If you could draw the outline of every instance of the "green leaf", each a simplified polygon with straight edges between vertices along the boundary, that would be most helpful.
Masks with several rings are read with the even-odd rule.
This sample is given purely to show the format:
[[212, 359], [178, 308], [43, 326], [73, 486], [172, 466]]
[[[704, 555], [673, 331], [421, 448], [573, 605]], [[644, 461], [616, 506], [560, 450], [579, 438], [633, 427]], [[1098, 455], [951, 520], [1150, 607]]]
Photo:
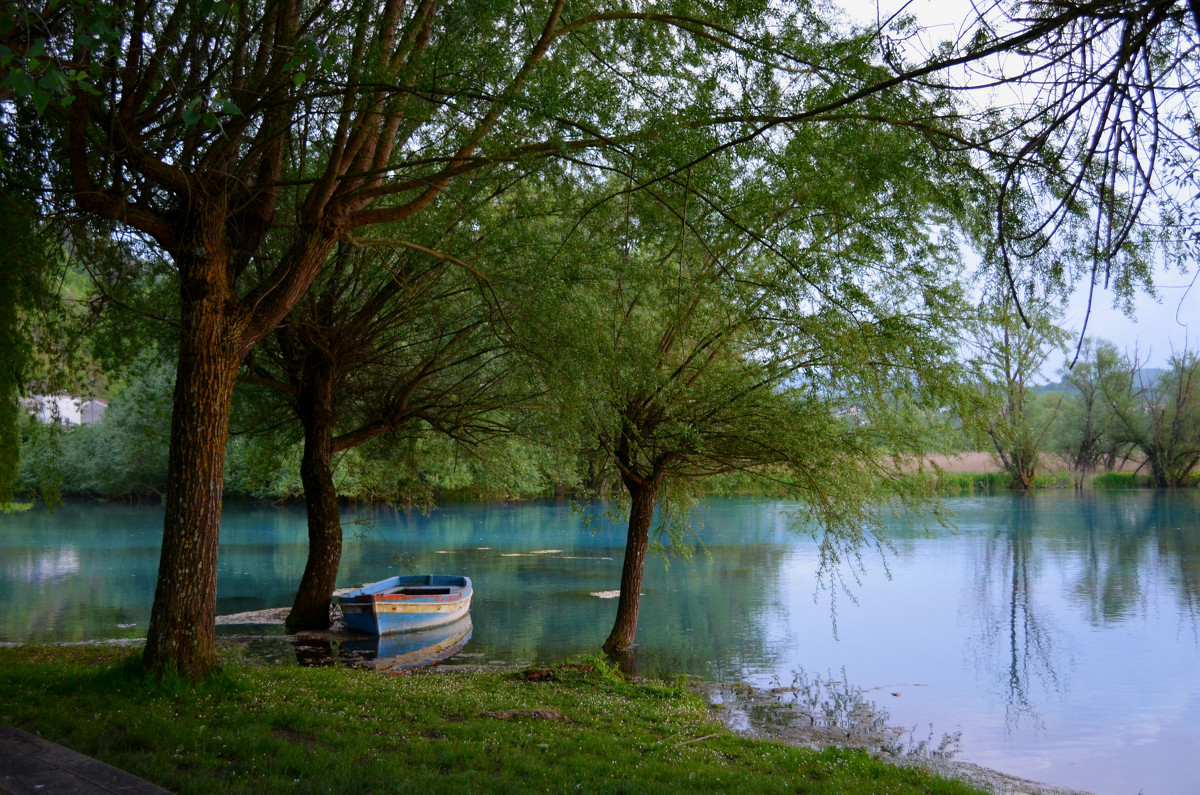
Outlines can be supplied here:
[[228, 115], [237, 116], [243, 116], [245, 115], [239, 107], [230, 99], [226, 98], [221, 100], [217, 107], [219, 111]]
[[0, 84], [0, 88], [9, 87], [11, 86], [17, 95], [23, 97], [29, 96], [35, 90], [35, 83], [31, 76], [22, 70], [13, 70]]
[[43, 114], [50, 103], [51, 97], [50, 93], [40, 89], [34, 89], [31, 94], [31, 98], [39, 115]]
[[103, 41], [107, 40], [110, 41], [117, 39], [118, 35], [112, 26], [102, 19], [98, 19], [91, 24], [88, 29], [98, 40]]
[[305, 83], [307, 79], [306, 73], [303, 71], [298, 71], [292, 75], [292, 80], [295, 86], [299, 87]]

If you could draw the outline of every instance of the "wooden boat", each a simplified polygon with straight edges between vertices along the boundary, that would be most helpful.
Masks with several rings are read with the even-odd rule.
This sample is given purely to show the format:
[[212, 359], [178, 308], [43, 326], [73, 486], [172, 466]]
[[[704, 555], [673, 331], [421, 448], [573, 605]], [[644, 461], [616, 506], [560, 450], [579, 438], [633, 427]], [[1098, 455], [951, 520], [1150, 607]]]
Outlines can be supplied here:
[[368, 585], [339, 597], [339, 601], [347, 626], [353, 629], [376, 635], [423, 630], [454, 622], [468, 613], [472, 594], [471, 580], [466, 576], [443, 575], [414, 575], [394, 577]]

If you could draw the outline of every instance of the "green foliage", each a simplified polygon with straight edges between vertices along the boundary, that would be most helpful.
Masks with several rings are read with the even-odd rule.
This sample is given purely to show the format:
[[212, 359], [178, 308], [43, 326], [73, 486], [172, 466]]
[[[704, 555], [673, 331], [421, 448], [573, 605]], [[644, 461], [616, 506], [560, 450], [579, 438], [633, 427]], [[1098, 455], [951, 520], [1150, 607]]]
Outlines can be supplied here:
[[381, 502], [428, 504], [441, 499], [499, 499], [545, 495], [550, 486], [543, 473], [544, 448], [516, 437], [497, 437], [466, 447], [420, 423], [416, 423], [402, 435], [382, 437], [377, 441], [338, 456], [335, 478], [339, 494]]
[[114, 386], [110, 403], [102, 421], [96, 424], [65, 428], [58, 423], [45, 425], [31, 417], [26, 423], [19, 485], [25, 493], [39, 493], [50, 504], [62, 493], [83, 496], [122, 498], [161, 494], [165, 489], [174, 365], [147, 352], [130, 368], [135, 374], [128, 382]]
[[1105, 472], [1096, 475], [1090, 482], [1091, 489], [1116, 490], [1142, 488], [1151, 488], [1156, 486], [1151, 475], [1126, 472]]
[[1059, 471], [1042, 471], [1034, 478], [1032, 486], [1035, 489], [1064, 489], [1077, 487], [1077, 482], [1071, 473]]
[[1184, 486], [1200, 458], [1200, 354], [1193, 350], [1185, 350], [1171, 355], [1166, 372], [1156, 377], [1147, 377], [1137, 360], [1109, 351], [1100, 387], [1116, 441], [1139, 450], [1158, 487]]
[[[339, 497], [372, 502], [427, 505], [446, 499], [506, 499], [545, 496], [554, 488], [546, 473], [552, 464], [552, 452], [541, 445], [515, 436], [503, 436], [465, 447], [417, 422], [402, 435], [387, 436], [334, 456], [334, 483]], [[272, 500], [298, 499], [303, 493], [299, 470], [302, 445], [294, 440], [294, 433], [277, 435], [262, 432], [237, 434], [230, 438], [227, 451], [226, 488], [229, 495]]]
[[[39, 264], [43, 256], [42, 241], [35, 226], [16, 203], [16, 197], [3, 190], [0, 194], [0, 240], [6, 241], [6, 253], [0, 269], [0, 505], [10, 500], [18, 478], [20, 454], [20, 397], [25, 393], [32, 355], [30, 315], [42, 301]], [[7, 171], [5, 153], [0, 150], [0, 167]]]
[[601, 660], [584, 660], [514, 675], [508, 673], [383, 676], [363, 670], [229, 665], [219, 674], [196, 683], [143, 675], [126, 650], [77, 648], [0, 649], [0, 720], [98, 758], [176, 792], [325, 792], [331, 787], [354, 792], [496, 792], [691, 793], [698, 792], [780, 793], [802, 791], [816, 795], [917, 795], [968, 795], [975, 790], [914, 768], [893, 766], [860, 752], [836, 749], [815, 751], [737, 736], [715, 723], [702, 699], [674, 685], [630, 682]]
[[926, 473], [920, 477], [934, 493], [944, 496], [964, 494], [970, 495], [981, 494], [995, 494], [1012, 489], [1012, 477], [1007, 473], [952, 473], [951, 472]]
[[302, 493], [299, 471], [301, 451], [300, 445], [286, 436], [274, 437], [264, 434], [253, 435], [237, 434], [230, 436], [226, 447], [225, 489], [229, 496], [236, 497], [269, 500], [284, 500], [298, 498]]
[[62, 487], [70, 470], [64, 465], [67, 458], [63, 452], [65, 432], [59, 423], [45, 425], [32, 416], [26, 416], [23, 425], [19, 475], [17, 481], [17, 491], [29, 495], [37, 495], [47, 506], [54, 506], [62, 503]]

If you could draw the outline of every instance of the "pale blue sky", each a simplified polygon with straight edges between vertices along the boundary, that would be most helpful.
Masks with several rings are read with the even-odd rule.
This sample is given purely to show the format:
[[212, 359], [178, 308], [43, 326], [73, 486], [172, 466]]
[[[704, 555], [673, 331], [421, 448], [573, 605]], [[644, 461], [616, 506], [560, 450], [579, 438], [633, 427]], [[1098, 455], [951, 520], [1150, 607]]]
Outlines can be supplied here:
[[[1194, 349], [1200, 346], [1200, 281], [1196, 280], [1197, 271], [1193, 267], [1190, 273], [1160, 272], [1155, 279], [1158, 301], [1144, 293], [1137, 297], [1132, 318], [1125, 317], [1120, 311], [1112, 308], [1112, 294], [1097, 291], [1087, 329], [1088, 336], [1107, 339], [1132, 355], [1136, 346], [1141, 359], [1150, 367], [1163, 367], [1173, 350], [1180, 351], [1187, 347]], [[1077, 334], [1083, 322], [1086, 308], [1086, 293], [1080, 288], [1069, 304], [1063, 317], [1063, 325]]]

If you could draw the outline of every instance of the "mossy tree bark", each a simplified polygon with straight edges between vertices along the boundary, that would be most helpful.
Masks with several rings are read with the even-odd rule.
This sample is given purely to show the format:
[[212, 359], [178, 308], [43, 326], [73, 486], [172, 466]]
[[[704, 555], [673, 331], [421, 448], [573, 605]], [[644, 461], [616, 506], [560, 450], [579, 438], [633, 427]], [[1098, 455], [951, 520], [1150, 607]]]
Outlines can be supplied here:
[[333, 478], [334, 430], [336, 415], [332, 362], [322, 361], [309, 362], [302, 377], [297, 402], [298, 410], [304, 430], [304, 444], [300, 474], [304, 490], [308, 527], [309, 551], [305, 570], [291, 610], [286, 620], [286, 627], [289, 632], [308, 629], [326, 629], [330, 624], [330, 604], [336, 581], [342, 550], [342, 529], [336, 489]]

